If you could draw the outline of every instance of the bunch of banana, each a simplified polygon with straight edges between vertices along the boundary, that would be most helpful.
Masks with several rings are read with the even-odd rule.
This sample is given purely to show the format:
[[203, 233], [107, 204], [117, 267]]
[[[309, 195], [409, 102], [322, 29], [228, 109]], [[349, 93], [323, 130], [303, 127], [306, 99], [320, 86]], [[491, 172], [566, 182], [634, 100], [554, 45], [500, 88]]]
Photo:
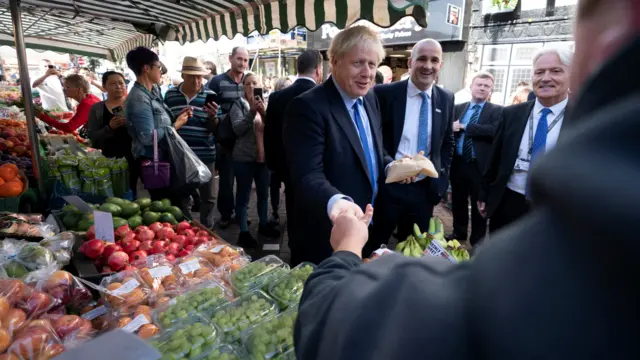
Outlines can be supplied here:
[[410, 257], [414, 257], [418, 258], [423, 256], [424, 250], [415, 238], [414, 236], [410, 235], [405, 241], [401, 242], [396, 245], [395, 251], [401, 253], [406, 256]]
[[470, 258], [470, 256], [467, 250], [461, 246], [460, 242], [454, 239], [447, 242], [446, 243], [445, 250], [454, 257], [457, 261], [462, 261], [471, 259]]
[[428, 235], [430, 239], [435, 239], [444, 240], [444, 226], [442, 222], [439, 218], [435, 217], [432, 217], [429, 222], [429, 224]]

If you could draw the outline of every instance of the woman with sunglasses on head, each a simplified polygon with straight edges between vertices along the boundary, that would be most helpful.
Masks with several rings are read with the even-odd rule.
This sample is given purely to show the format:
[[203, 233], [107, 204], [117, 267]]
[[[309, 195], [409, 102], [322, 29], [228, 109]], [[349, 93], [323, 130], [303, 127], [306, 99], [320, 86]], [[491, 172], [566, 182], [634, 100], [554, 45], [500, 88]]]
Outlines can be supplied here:
[[[154, 129], [157, 133], [158, 155], [160, 161], [167, 161], [167, 145], [165, 137], [165, 129], [171, 126], [178, 129], [186, 123], [191, 114], [189, 108], [174, 119], [170, 110], [164, 103], [160, 91], [159, 85], [162, 75], [162, 65], [157, 54], [145, 47], [138, 47], [127, 54], [126, 59], [128, 66], [136, 76], [136, 81], [125, 102], [127, 128], [132, 139], [132, 149], [133, 155], [140, 167], [143, 160], [153, 160], [154, 154]], [[149, 189], [152, 200], [159, 200], [165, 198], [171, 198], [171, 193], [168, 187], [164, 189]]]
[[66, 77], [63, 82], [63, 90], [66, 97], [73, 99], [78, 103], [74, 116], [67, 122], [61, 122], [42, 112], [35, 114], [38, 118], [50, 126], [67, 133], [72, 133], [87, 123], [91, 107], [95, 104], [101, 101], [101, 99], [90, 93], [90, 84], [82, 75], [73, 74]]

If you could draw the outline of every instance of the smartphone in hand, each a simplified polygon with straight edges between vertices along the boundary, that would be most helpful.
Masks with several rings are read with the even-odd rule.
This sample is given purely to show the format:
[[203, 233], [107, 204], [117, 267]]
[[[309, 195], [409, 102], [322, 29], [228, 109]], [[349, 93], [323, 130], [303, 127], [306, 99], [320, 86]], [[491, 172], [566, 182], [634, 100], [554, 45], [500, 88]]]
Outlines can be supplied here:
[[208, 94], [205, 100], [205, 104], [215, 103], [219, 105], [219, 101], [218, 96], [217, 94]]
[[118, 106], [111, 109], [111, 110], [114, 116], [124, 116], [124, 110], [122, 106]]
[[254, 98], [260, 98], [260, 100], [264, 100], [263, 91], [263, 89], [261, 88], [254, 88], [254, 93], [253, 91]]

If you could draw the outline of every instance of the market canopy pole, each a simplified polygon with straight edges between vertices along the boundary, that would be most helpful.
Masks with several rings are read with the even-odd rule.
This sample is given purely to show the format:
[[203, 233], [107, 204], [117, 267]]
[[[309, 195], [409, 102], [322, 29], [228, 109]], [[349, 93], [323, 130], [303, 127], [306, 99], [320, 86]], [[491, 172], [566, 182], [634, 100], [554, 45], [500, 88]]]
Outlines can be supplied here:
[[20, 81], [29, 138], [30, 140], [34, 175], [38, 183], [38, 188], [41, 197], [46, 195], [44, 181], [41, 172], [39, 146], [37, 130], [33, 105], [33, 102], [25, 46], [20, 5], [20, 0], [9, 0], [15, 44], [19, 67]]

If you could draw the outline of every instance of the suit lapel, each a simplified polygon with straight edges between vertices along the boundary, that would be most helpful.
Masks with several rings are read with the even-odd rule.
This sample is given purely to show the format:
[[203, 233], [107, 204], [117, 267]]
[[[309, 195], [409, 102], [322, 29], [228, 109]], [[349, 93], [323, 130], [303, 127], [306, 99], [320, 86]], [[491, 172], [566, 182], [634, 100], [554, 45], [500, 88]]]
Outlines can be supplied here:
[[517, 114], [513, 114], [517, 117], [514, 119], [505, 119], [502, 121], [508, 121], [514, 124], [513, 131], [514, 132], [504, 135], [508, 136], [510, 147], [504, 154], [512, 154], [512, 158], [509, 162], [511, 168], [514, 166], [517, 159], [520, 146], [530, 115], [536, 101], [531, 101], [528, 106], [523, 106], [522, 111]]
[[479, 124], [483, 124], [488, 123], [488, 120], [490, 116], [491, 110], [493, 106], [492, 104], [487, 101], [484, 105], [481, 111], [478, 121]]
[[359, 158], [362, 166], [368, 177], [369, 177], [369, 173], [364, 152], [357, 130], [349, 112], [348, 112], [340, 94], [333, 82], [334, 81], [330, 78], [325, 81], [325, 86], [330, 104], [330, 111], [335, 120], [343, 130], [349, 142]]
[[[465, 105], [462, 110], [454, 120], [455, 121], [461, 121], [466, 114], [471, 104], [469, 103], [471, 102], [466, 102]], [[459, 131], [454, 133], [454, 137], [457, 139], [458, 139], [463, 135], [463, 131]]]
[[404, 125], [406, 113], [406, 109], [408, 86], [408, 79], [399, 83], [399, 91], [396, 92], [397, 96], [396, 100], [392, 104], [392, 109], [391, 114], [403, 114], [396, 119], [392, 119], [394, 128], [393, 130], [394, 142], [394, 148], [395, 152], [393, 154], [389, 154], [390, 156], [395, 158], [400, 141], [402, 136]]

